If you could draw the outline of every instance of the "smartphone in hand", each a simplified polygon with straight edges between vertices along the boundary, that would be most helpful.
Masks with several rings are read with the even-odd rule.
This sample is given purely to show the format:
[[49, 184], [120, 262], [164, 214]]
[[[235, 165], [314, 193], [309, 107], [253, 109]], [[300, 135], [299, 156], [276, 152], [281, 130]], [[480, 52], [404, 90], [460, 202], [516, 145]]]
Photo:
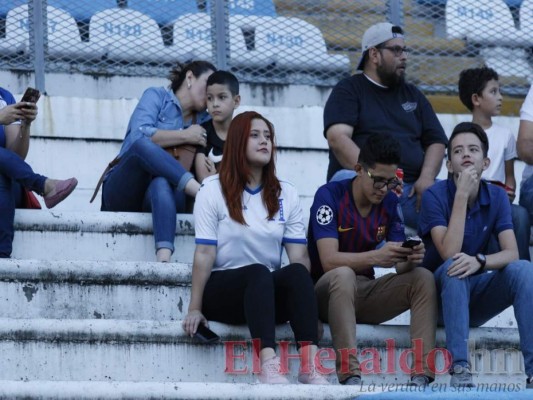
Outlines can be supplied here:
[[403, 242], [401, 247], [408, 248], [412, 248], [418, 245], [422, 242], [421, 239], [420, 239], [416, 237], [409, 237]]
[[22, 97], [20, 101], [21, 102], [37, 103], [40, 97], [40, 91], [36, 89], [29, 87], [28, 87]]
[[208, 328], [202, 323], [200, 323], [194, 336], [196, 339], [203, 343], [211, 343], [218, 342], [221, 338], [215, 333]]

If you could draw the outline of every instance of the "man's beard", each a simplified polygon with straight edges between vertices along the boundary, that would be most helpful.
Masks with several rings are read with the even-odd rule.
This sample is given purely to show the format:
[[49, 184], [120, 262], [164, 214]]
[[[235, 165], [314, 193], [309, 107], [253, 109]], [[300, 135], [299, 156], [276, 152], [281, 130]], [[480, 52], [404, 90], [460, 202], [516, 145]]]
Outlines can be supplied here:
[[386, 69], [386, 67], [382, 65], [379, 65], [376, 70], [376, 72], [380, 80], [383, 85], [389, 88], [394, 88], [404, 83], [405, 79], [405, 72], [399, 75], [394, 71], [392, 72]]

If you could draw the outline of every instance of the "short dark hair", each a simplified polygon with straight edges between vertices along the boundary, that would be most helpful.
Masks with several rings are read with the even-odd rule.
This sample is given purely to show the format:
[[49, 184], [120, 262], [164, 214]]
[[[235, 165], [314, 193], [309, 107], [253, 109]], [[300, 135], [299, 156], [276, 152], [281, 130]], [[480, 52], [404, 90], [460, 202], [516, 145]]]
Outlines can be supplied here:
[[377, 163], [386, 165], [399, 164], [401, 160], [400, 142], [393, 136], [387, 133], [375, 133], [368, 136], [361, 148], [358, 162], [367, 167], [374, 168]]
[[458, 84], [459, 96], [462, 103], [471, 111], [473, 111], [474, 106], [472, 102], [472, 95], [474, 94], [481, 95], [486, 86], [489, 81], [494, 80], [498, 81], [499, 79], [497, 72], [493, 69], [486, 66], [482, 66], [484, 67], [467, 69], [461, 71]]
[[226, 85], [230, 91], [233, 96], [239, 95], [239, 82], [235, 75], [230, 72], [222, 70], [218, 70], [209, 76], [207, 82], [208, 87], [212, 85], [217, 84]]
[[489, 147], [489, 143], [488, 138], [486, 133], [481, 126], [475, 123], [471, 122], [463, 122], [456, 125], [449, 139], [448, 154], [448, 159], [451, 159], [452, 143], [453, 140], [457, 135], [467, 133], [472, 133], [476, 135], [479, 139], [481, 143], [484, 157], [487, 157]]

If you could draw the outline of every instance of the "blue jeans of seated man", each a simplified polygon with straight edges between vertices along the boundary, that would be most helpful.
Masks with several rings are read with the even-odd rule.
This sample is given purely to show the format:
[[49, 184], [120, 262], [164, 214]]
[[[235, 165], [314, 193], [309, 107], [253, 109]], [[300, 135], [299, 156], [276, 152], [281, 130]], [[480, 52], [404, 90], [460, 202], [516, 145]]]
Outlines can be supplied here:
[[530, 217], [530, 221], [533, 221], [533, 175], [524, 181], [523, 181], [520, 189], [520, 193], [519, 204], [528, 210]]
[[[416, 230], [418, 226], [418, 213], [416, 210], [416, 194], [410, 198], [408, 196], [413, 187], [413, 183], [403, 183], [403, 193], [399, 200], [399, 203], [401, 207], [404, 221], [404, 224]], [[330, 180], [330, 182], [337, 181], [354, 178], [357, 175], [355, 171], [347, 169], [341, 169], [334, 174]]]
[[193, 177], [191, 173], [187, 171], [171, 156], [158, 145], [147, 138], [143, 138], [136, 141], [121, 158], [119, 163], [108, 174], [104, 181], [102, 195], [102, 211], [152, 212], [152, 217], [156, 251], [161, 248], [169, 248], [173, 253], [176, 228], [176, 212], [184, 212], [186, 197], [184, 193], [185, 186]]
[[[528, 211], [524, 207], [514, 204], [511, 205], [513, 229], [516, 238], [519, 254], [519, 259], [531, 261], [529, 248], [531, 227], [530, 226], [530, 220]], [[492, 235], [489, 242], [487, 254], [492, 254], [500, 251], [498, 239], [496, 235]]]
[[533, 298], [531, 292], [533, 285], [533, 264], [527, 261], [519, 260], [511, 262], [503, 269], [491, 271], [461, 279], [447, 275], [447, 271], [454, 260], [449, 259], [438, 268], [435, 272], [437, 291], [439, 298], [439, 325], [444, 324], [446, 336], [446, 346], [452, 357], [452, 368], [456, 365], [469, 366], [468, 345], [469, 327], [476, 327], [481, 325], [504, 310], [511, 304], [514, 308], [514, 313], [517, 321], [520, 338], [520, 347], [523, 353], [526, 373], [529, 377], [533, 375], [533, 319], [530, 314], [533, 307]]
[[44, 183], [47, 177], [34, 173], [30, 166], [20, 157], [15, 153], [0, 146], [0, 258], [9, 258], [12, 251], [12, 243], [14, 235], [14, 222], [15, 208], [20, 205], [21, 199], [21, 190], [22, 186], [39, 193], [44, 192]]

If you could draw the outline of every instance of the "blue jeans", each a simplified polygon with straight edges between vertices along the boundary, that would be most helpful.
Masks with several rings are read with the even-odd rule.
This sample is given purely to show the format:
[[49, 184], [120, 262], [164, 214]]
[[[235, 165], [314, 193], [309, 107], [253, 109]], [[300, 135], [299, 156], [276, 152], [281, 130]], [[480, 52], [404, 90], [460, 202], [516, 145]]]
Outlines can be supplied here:
[[[403, 193], [399, 200], [403, 216], [404, 224], [415, 229], [416, 230], [418, 226], [418, 212], [416, 212], [416, 194], [410, 198], [408, 196], [413, 187], [413, 183], [403, 183]], [[330, 182], [337, 181], [354, 178], [357, 174], [355, 171], [347, 169], [341, 169], [334, 174], [330, 180]]]
[[523, 180], [520, 190], [520, 194], [519, 203], [522, 207], [526, 208], [529, 213], [531, 222], [533, 219], [533, 175], [524, 181]]
[[448, 276], [446, 272], [454, 260], [449, 259], [435, 271], [435, 276], [438, 296], [440, 297], [439, 312], [439, 324], [444, 323], [446, 338], [446, 345], [452, 356], [452, 366], [459, 365], [465, 366], [469, 365], [468, 349], [469, 327], [478, 327], [511, 305], [514, 307], [514, 313], [517, 321], [520, 338], [520, 344], [524, 359], [526, 373], [529, 377], [533, 375], [533, 319], [530, 314], [533, 309], [533, 297], [530, 292], [533, 285], [533, 264], [527, 261], [519, 260], [509, 263], [505, 268], [467, 277], [463, 279]]
[[0, 146], [0, 258], [9, 258], [12, 251], [12, 243], [14, 235], [14, 218], [16, 206], [20, 206], [22, 186], [38, 193], [43, 193], [46, 177], [34, 173], [30, 166], [20, 157], [15, 153]]
[[189, 180], [193, 178], [192, 174], [184, 169], [181, 164], [159, 146], [146, 137], [136, 141], [121, 158], [119, 163], [108, 174], [104, 181], [102, 195], [102, 211], [148, 212], [152, 212], [152, 216], [156, 250], [166, 248], [174, 252], [174, 241], [176, 229], [176, 213], [185, 211], [186, 198], [184, 189]]
[[[530, 220], [528, 211], [524, 207], [513, 204], [511, 206], [513, 229], [516, 238], [519, 254], [519, 259], [531, 261], [529, 248], [531, 227], [530, 226]], [[487, 254], [495, 253], [500, 251], [498, 239], [496, 235], [492, 235], [489, 242]]]

